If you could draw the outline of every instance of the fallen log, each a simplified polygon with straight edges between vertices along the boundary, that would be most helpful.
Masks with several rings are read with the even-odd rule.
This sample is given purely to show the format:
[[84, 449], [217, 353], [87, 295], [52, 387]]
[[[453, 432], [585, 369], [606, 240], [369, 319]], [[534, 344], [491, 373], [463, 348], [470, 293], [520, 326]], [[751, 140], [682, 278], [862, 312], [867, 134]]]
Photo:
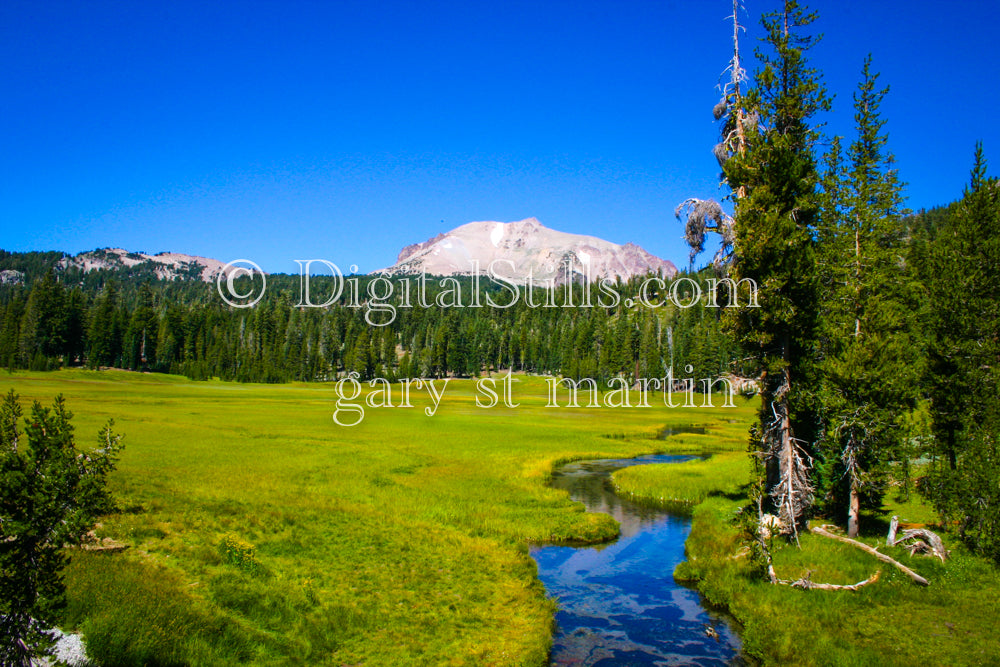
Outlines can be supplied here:
[[925, 586], [929, 586], [928, 580], [894, 559], [861, 542], [839, 535], [829, 532], [826, 525], [819, 527], [812, 527], [810, 532], [849, 544], [866, 552], [887, 563], [892, 565], [906, 574], [917, 583]]

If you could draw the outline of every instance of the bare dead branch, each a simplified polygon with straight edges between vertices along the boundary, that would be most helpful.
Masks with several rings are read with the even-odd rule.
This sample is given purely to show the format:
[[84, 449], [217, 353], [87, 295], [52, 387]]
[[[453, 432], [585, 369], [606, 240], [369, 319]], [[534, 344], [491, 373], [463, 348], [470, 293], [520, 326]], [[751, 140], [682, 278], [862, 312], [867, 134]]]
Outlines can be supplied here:
[[814, 582], [809, 578], [811, 573], [807, 573], [804, 577], [792, 582], [779, 581], [778, 583], [784, 584], [805, 590], [845, 590], [856, 591], [861, 587], [875, 583], [879, 580], [881, 571], [877, 570], [872, 576], [855, 584], [845, 585], [822, 583], [818, 583]]

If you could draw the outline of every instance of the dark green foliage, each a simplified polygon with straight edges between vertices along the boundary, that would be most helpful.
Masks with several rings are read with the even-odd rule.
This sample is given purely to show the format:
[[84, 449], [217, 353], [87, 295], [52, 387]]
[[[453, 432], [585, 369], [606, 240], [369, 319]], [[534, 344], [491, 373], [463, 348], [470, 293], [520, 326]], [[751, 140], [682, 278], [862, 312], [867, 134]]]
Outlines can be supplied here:
[[58, 262], [67, 255], [62, 252], [51, 251], [45, 252], [10, 252], [0, 249], [0, 270], [8, 270], [19, 271], [25, 275], [25, 280], [29, 283], [41, 278], [55, 269]]
[[[564, 287], [557, 289], [553, 298], [536, 287], [532, 307], [524, 294], [511, 308], [441, 306], [436, 301], [442, 289], [460, 287], [464, 303], [471, 303], [472, 280], [450, 277], [443, 288], [436, 279], [428, 278], [426, 307], [413, 294], [404, 308], [399, 280], [391, 302], [398, 310], [388, 326], [374, 326], [365, 320], [366, 310], [343, 297], [328, 308], [297, 309], [298, 276], [271, 275], [266, 297], [251, 310], [231, 309], [221, 302], [213, 284], [195, 281], [141, 279], [102, 270], [103, 281], [94, 281], [89, 273], [71, 290], [64, 287], [68, 274], [47, 274], [30, 286], [0, 286], [0, 360], [8, 367], [47, 369], [69, 364], [183, 374], [193, 379], [223, 378], [251, 382], [325, 381], [355, 370], [361, 379], [430, 376], [473, 377], [506, 369], [592, 378], [606, 384], [612, 377], [664, 377], [672, 366], [676, 377], [715, 377], [732, 369], [734, 347], [721, 330], [721, 308], [706, 308], [702, 302], [685, 309], [671, 305], [666, 295], [647, 294], [666, 305], [657, 309], [627, 302], [636, 298], [642, 278], [612, 286], [622, 299], [615, 305], [594, 284], [587, 287], [590, 307], [562, 307], [567, 297], [577, 305], [584, 302], [584, 286], [576, 285], [569, 298]], [[507, 303], [510, 296], [489, 284], [481, 286], [480, 304], [490, 293], [496, 302]], [[682, 275], [697, 283], [705, 295], [710, 271]], [[329, 291], [324, 277], [315, 277], [312, 288], [317, 295]], [[359, 294], [365, 294], [371, 277], [357, 276]]]
[[807, 461], [817, 434], [816, 412], [812, 397], [816, 380], [813, 365], [819, 303], [814, 239], [820, 210], [819, 177], [813, 150], [819, 136], [813, 125], [815, 115], [830, 106], [818, 73], [807, 65], [806, 53], [817, 39], [804, 33], [816, 16], [806, 12], [796, 2], [788, 0], [781, 11], [763, 16], [767, 49], [756, 52], [760, 67], [747, 94], [739, 101], [744, 117], [754, 120], [746, 128], [746, 143], [723, 163], [725, 179], [735, 195], [733, 278], [754, 280], [760, 292], [760, 308], [733, 309], [731, 332], [762, 369], [760, 433], [767, 473], [766, 488], [774, 507], [788, 528], [801, 523], [812, 500]]
[[116, 282], [112, 281], [106, 284], [91, 313], [88, 334], [89, 347], [88, 352], [88, 361], [91, 366], [96, 368], [102, 366], [117, 366], [121, 360], [123, 316], [118, 303], [118, 288]]
[[30, 656], [45, 652], [50, 642], [46, 630], [54, 626], [58, 613], [65, 603], [61, 572], [66, 563], [63, 546], [78, 544], [93, 524], [95, 517], [112, 509], [112, 501], [105, 487], [107, 475], [115, 468], [121, 437], [112, 433], [113, 422], [109, 421], [99, 435], [99, 448], [83, 453], [76, 448], [69, 412], [62, 397], [56, 397], [53, 408], [44, 408], [36, 401], [21, 433], [19, 426], [21, 408], [12, 389], [0, 402], [0, 665], [27, 665]]
[[123, 346], [123, 365], [132, 370], [144, 370], [156, 366], [156, 346], [159, 327], [159, 320], [153, 308], [153, 298], [152, 293], [148, 285], [142, 284], [139, 290], [139, 301], [137, 306], [130, 316], [128, 326], [125, 332]]
[[937, 237], [928, 250], [925, 275], [927, 328], [929, 333], [926, 383], [931, 399], [934, 463], [922, 487], [945, 521], [957, 523], [961, 535], [976, 549], [1000, 561], [1000, 453], [996, 439], [1000, 433], [1000, 403], [997, 398], [1000, 351], [1000, 187], [996, 178], [987, 178], [985, 158], [981, 144], [977, 146], [971, 182], [962, 199], [939, 227]]
[[911, 249], [918, 247], [923, 249], [937, 238], [938, 231], [949, 224], [948, 219], [953, 213], [956, 203], [948, 205], [934, 207], [930, 209], [921, 209], [915, 213], [905, 216], [902, 220]]
[[20, 333], [20, 324], [23, 317], [25, 302], [22, 294], [15, 294], [8, 303], [0, 307], [3, 319], [0, 323], [0, 361], [7, 369], [12, 369], [20, 365], [18, 361]]
[[819, 404], [823, 426], [817, 480], [824, 507], [832, 515], [847, 519], [849, 535], [856, 535], [859, 510], [880, 508], [890, 461], [899, 456], [903, 443], [899, 420], [915, 403], [919, 348], [914, 339], [916, 299], [912, 273], [905, 260], [904, 228], [901, 219], [902, 187], [893, 168], [879, 107], [888, 89], [877, 88], [878, 74], [871, 71], [870, 56], [864, 63], [862, 81], [854, 99], [857, 138], [850, 144], [848, 168], [841, 167], [839, 140], [832, 144], [824, 177], [824, 205], [818, 244], [819, 272], [824, 308], [821, 319]]
[[[49, 271], [31, 290], [21, 322], [19, 350], [19, 362], [24, 365], [36, 366], [38, 357], [46, 360], [60, 357], [66, 350], [67, 345], [68, 327], [65, 290], [62, 284], [56, 281], [53, 271]], [[43, 367], [36, 370], [46, 370], [47, 363], [42, 361]]]

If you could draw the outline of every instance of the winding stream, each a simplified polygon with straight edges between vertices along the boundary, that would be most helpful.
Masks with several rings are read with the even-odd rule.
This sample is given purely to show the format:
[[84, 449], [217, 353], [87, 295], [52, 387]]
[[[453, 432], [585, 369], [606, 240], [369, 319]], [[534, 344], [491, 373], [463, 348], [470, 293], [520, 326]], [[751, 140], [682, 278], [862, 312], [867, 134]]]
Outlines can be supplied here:
[[621, 525], [621, 536], [613, 542], [582, 547], [542, 546], [531, 549], [545, 589], [560, 602], [556, 617], [558, 627], [551, 653], [551, 665], [605, 666], [610, 665], [742, 665], [738, 657], [740, 641], [725, 619], [701, 607], [699, 593], [676, 583], [672, 571], [684, 558], [684, 543], [690, 531], [690, 519], [621, 499], [611, 490], [610, 473], [628, 466], [691, 460], [692, 456], [652, 455], [631, 459], [613, 459], [573, 462], [555, 470], [551, 486], [567, 490], [573, 499], [584, 503], [588, 511], [610, 513]]

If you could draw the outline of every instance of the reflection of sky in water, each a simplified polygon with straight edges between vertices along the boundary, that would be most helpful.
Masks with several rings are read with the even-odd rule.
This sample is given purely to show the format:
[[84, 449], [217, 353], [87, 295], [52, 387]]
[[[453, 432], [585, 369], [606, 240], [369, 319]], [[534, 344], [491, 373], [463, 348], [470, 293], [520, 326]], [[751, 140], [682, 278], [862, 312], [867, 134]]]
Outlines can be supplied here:
[[[553, 477], [553, 486], [568, 490], [574, 499], [584, 502], [589, 510], [609, 513], [622, 523], [622, 536], [613, 543], [582, 548], [551, 546], [531, 550], [539, 566], [539, 575], [549, 594], [559, 600], [558, 627], [552, 650], [552, 665], [732, 665], [739, 648], [739, 640], [722, 619], [703, 610], [697, 592], [676, 584], [671, 573], [684, 556], [684, 542], [690, 529], [690, 521], [628, 502], [614, 495], [607, 480], [611, 471], [637, 463], [626, 459], [569, 464]], [[639, 464], [686, 460], [693, 457], [653, 456], [638, 459]], [[720, 635], [718, 640], [706, 636], [706, 625], [712, 625]]]

